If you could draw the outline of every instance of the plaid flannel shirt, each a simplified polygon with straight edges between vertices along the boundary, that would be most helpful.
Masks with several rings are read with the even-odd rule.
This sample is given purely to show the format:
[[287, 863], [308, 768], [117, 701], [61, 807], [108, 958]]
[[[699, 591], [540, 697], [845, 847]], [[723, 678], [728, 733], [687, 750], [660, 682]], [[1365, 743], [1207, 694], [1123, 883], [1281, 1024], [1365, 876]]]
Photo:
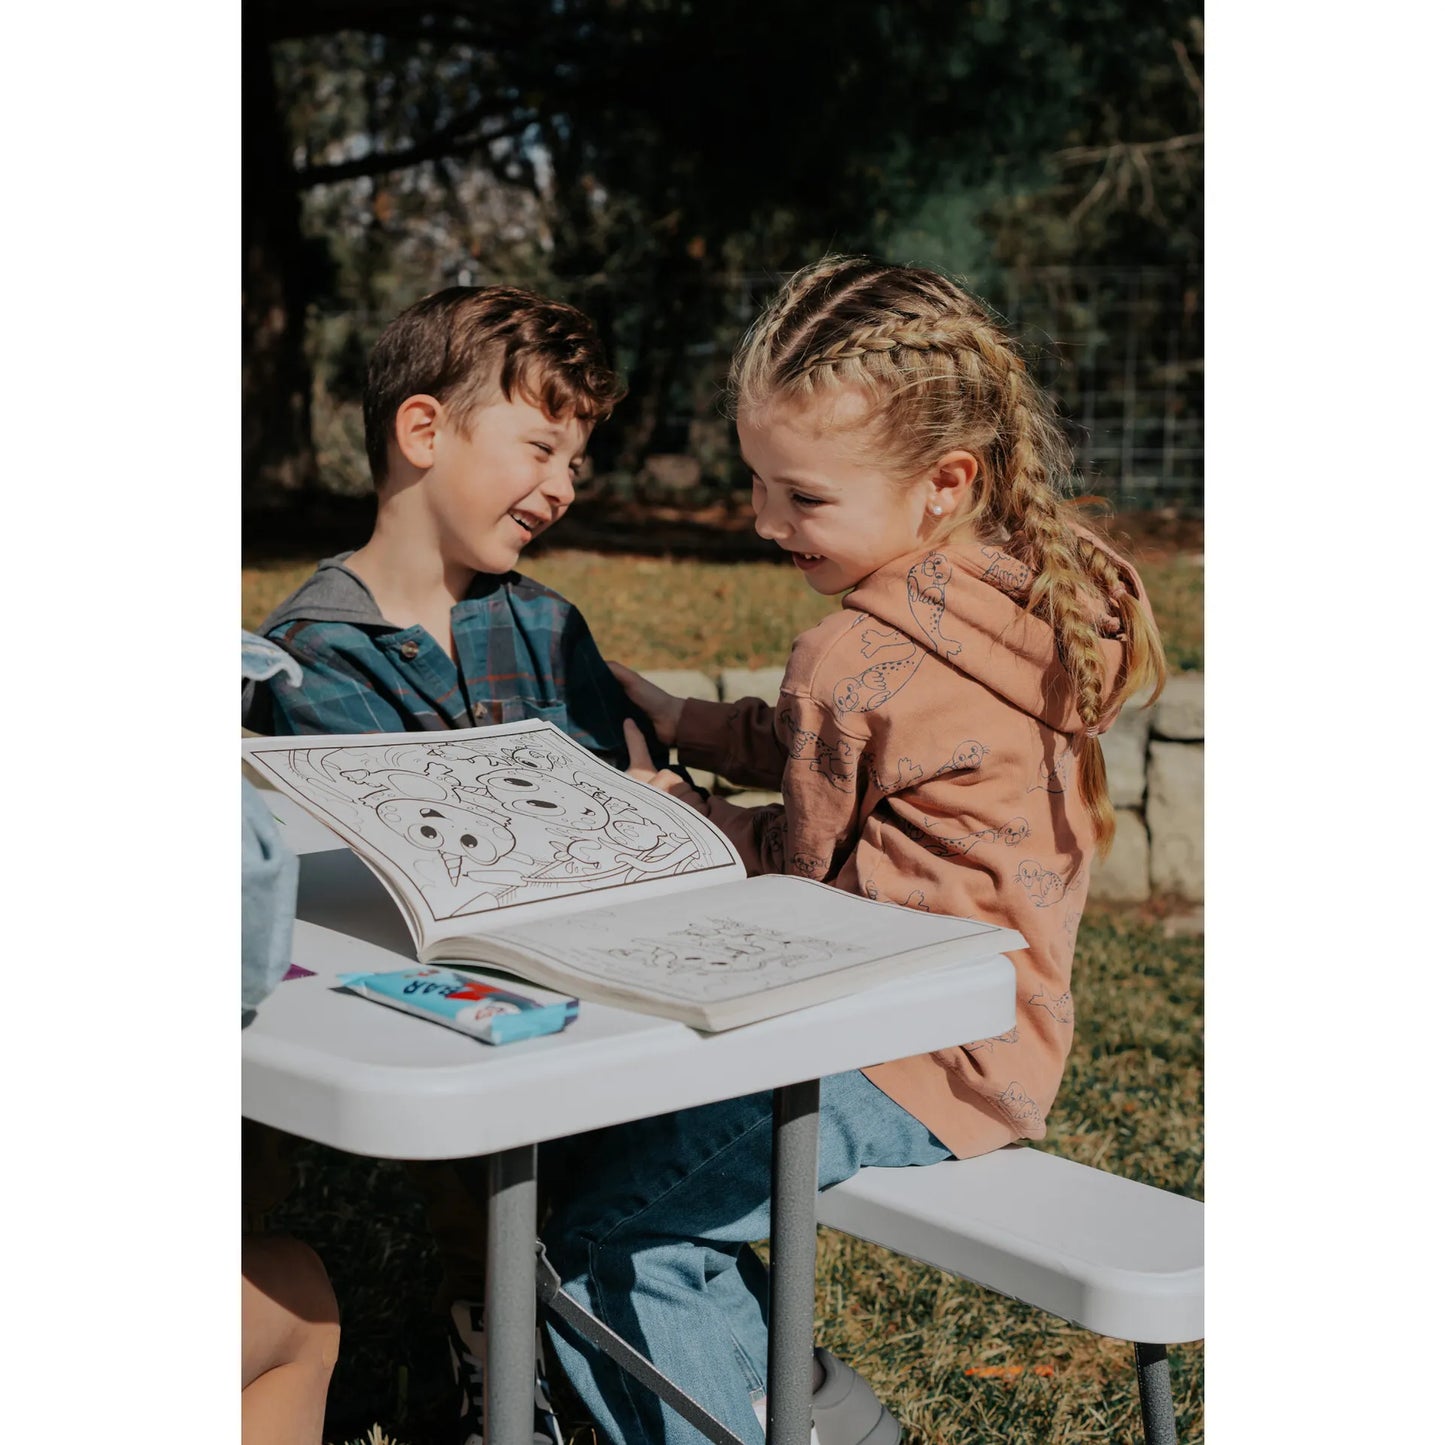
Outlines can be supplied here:
[[547, 719], [608, 762], [625, 767], [628, 759], [621, 721], [629, 716], [638, 722], [660, 767], [667, 759], [645, 717], [632, 706], [606, 666], [581, 613], [557, 593], [517, 573], [479, 575], [451, 615], [456, 661], [419, 625], [403, 628], [386, 623], [366, 585], [344, 565], [346, 553], [322, 562], [314, 575], [264, 621], [258, 631], [298, 662], [303, 677], [298, 687], [252, 682], [243, 692], [243, 724], [257, 732], [280, 735], [453, 729], [534, 718]]

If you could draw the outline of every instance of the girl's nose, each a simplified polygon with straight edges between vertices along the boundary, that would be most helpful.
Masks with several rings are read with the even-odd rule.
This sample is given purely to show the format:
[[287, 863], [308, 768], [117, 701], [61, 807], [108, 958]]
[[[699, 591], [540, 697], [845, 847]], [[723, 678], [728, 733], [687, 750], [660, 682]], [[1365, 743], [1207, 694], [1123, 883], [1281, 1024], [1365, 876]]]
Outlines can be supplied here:
[[755, 498], [753, 503], [755, 514], [755, 530], [762, 539], [778, 541], [787, 534], [787, 529], [779, 514], [779, 510], [765, 501], [761, 502]]

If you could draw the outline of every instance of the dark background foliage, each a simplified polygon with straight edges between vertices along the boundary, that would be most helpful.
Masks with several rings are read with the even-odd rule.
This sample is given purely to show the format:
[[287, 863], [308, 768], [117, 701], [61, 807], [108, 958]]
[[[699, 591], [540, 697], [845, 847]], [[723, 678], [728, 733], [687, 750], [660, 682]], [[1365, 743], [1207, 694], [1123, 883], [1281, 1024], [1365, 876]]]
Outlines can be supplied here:
[[509, 281], [561, 295], [592, 313], [632, 389], [618, 416], [593, 442], [597, 488], [627, 498], [654, 481], [684, 499], [728, 490], [740, 479], [716, 398], [731, 344], [778, 278], [826, 249], [866, 251], [958, 273], [1015, 323], [1075, 423], [1087, 488], [1125, 503], [1197, 510], [1200, 500], [1203, 26], [1195, 0], [991, 0], [887, 6], [868, 0], [731, 0], [494, 0], [439, 4], [394, 0], [255, 0], [243, 8], [244, 499], [252, 527], [298, 519], [333, 495], [365, 490], [357, 399], [368, 345], [395, 310], [440, 285]]

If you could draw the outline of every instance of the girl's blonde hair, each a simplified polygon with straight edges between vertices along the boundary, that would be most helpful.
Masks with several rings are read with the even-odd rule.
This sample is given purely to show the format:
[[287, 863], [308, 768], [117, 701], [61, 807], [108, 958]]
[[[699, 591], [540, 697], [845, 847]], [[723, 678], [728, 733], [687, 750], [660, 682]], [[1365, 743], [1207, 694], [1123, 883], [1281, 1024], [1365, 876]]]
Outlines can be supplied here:
[[[969, 501], [940, 525], [932, 540], [939, 545], [965, 527], [981, 540], [1001, 544], [1035, 571], [1026, 609], [1051, 625], [1084, 727], [1080, 748], [1080, 784], [1101, 852], [1111, 843], [1115, 823], [1097, 728], [1130, 693], [1152, 681], [1151, 702], [1163, 685], [1165, 666], [1158, 630], [1107, 552], [1077, 529], [1061, 489], [1071, 474], [1073, 455], [1051, 401], [1030, 377], [1023, 361], [994, 314], [948, 278], [921, 268], [888, 265], [863, 257], [829, 256], [793, 274], [743, 338], [733, 359], [728, 388], [732, 414], [762, 410], [770, 403], [803, 401], [851, 386], [861, 388], [873, 405], [860, 426], [871, 449], [901, 481], [916, 478], [949, 451], [966, 450], [979, 462]], [[1118, 614], [1126, 664], [1117, 685], [1106, 695], [1108, 671], [1095, 622], [1102, 610]]]

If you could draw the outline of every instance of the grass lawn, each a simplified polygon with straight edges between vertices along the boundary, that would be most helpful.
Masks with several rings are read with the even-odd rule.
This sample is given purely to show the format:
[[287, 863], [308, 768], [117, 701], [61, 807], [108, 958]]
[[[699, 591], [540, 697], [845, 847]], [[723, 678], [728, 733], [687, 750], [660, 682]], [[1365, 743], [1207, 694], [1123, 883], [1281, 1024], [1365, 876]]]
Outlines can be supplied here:
[[[521, 570], [575, 602], [587, 619], [604, 654], [640, 668], [695, 668], [711, 672], [727, 667], [764, 667], [784, 664], [793, 639], [833, 610], [838, 601], [814, 594], [790, 567], [769, 560], [704, 561], [688, 558], [560, 549], [525, 558]], [[1203, 670], [1203, 569], [1191, 554], [1177, 554], [1139, 564], [1163, 635], [1171, 671]], [[252, 629], [314, 569], [312, 560], [270, 559], [242, 567], [242, 625]]]

